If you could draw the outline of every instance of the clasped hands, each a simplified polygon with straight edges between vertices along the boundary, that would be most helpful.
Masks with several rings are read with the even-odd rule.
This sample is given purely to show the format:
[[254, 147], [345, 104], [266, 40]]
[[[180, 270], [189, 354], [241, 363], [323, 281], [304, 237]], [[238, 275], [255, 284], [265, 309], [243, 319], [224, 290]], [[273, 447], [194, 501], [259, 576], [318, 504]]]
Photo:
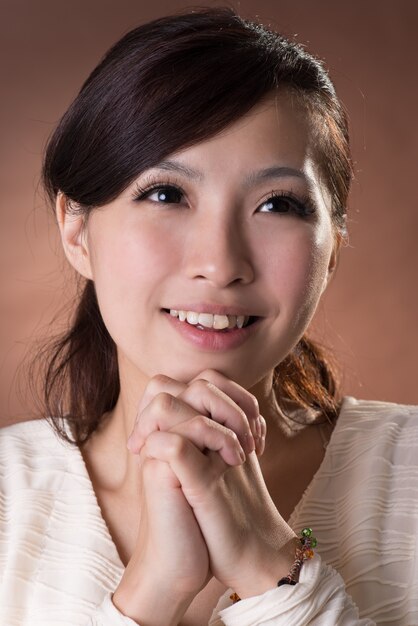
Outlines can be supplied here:
[[158, 600], [159, 615], [155, 623], [178, 623], [191, 601], [213, 576], [244, 598], [262, 593], [275, 586], [278, 579], [287, 574], [294, 557], [295, 535], [280, 515], [268, 493], [257, 458], [264, 450], [267, 423], [260, 414], [256, 398], [236, 383], [214, 370], [207, 370], [187, 384], [159, 375], [150, 380], [142, 398], [133, 430], [127, 444], [131, 453], [139, 456], [140, 486], [140, 522], [137, 544], [113, 600], [120, 610], [142, 624], [152, 624], [152, 605]]

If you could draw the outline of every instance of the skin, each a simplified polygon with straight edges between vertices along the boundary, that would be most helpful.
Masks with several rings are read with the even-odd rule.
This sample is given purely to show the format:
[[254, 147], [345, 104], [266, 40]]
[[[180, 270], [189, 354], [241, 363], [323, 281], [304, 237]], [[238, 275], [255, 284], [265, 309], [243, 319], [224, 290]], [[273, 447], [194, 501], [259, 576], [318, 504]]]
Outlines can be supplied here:
[[[277, 477], [280, 466], [278, 448], [286, 459], [286, 447], [272, 390], [273, 368], [291, 351], [307, 327], [335, 266], [338, 244], [330, 216], [329, 197], [319, 176], [310, 143], [308, 119], [284, 94], [268, 98], [217, 136], [169, 156], [170, 162], [199, 172], [199, 177], [155, 169], [144, 173], [112, 202], [90, 214], [88, 221], [67, 214], [64, 195], [57, 195], [57, 213], [64, 249], [71, 264], [81, 275], [94, 280], [102, 317], [117, 347], [121, 387], [118, 403], [85, 449], [97, 486], [122, 496], [139, 515], [138, 532], [126, 561], [126, 571], [112, 599], [120, 610], [143, 626], [156, 625], [155, 606], [159, 607], [158, 623], [179, 624], [194, 598], [212, 576], [244, 598], [272, 589], [293, 563], [295, 537], [270, 496], [265, 483], [267, 472]], [[202, 302], [242, 308], [263, 318], [246, 342], [233, 349], [215, 352], [197, 348], [178, 334], [162, 313], [162, 308], [179, 308], [186, 302]], [[273, 192], [308, 200], [314, 211], [306, 219], [296, 212], [271, 213], [266, 205]], [[178, 202], [164, 203], [156, 191], [139, 201], [134, 200], [136, 186], [144, 187], [151, 182], [181, 186], [184, 193]], [[275, 166], [295, 169], [300, 175], [286, 173], [248, 182], [249, 174]], [[266, 454], [259, 460], [265, 446], [266, 422], [270, 433]]]

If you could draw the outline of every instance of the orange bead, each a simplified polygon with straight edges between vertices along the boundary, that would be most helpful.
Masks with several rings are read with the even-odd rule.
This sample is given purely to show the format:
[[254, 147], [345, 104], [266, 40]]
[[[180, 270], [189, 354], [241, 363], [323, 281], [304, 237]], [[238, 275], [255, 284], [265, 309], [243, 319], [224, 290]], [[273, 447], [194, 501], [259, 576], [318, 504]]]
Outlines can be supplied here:
[[234, 602], [233, 603], [239, 602], [241, 599], [235, 592], [230, 595], [230, 599]]
[[310, 549], [309, 549], [304, 552], [305, 556], [305, 558], [309, 559], [313, 558], [314, 554], [314, 551]]

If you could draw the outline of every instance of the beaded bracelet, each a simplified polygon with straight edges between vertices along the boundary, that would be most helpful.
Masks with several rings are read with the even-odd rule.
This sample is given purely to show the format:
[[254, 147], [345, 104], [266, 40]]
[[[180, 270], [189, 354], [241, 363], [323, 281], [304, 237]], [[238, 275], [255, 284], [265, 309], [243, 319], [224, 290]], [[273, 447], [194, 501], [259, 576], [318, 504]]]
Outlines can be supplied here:
[[290, 569], [289, 574], [278, 581], [277, 586], [280, 586], [284, 584], [296, 585], [299, 579], [300, 571], [304, 561], [313, 558], [314, 554], [313, 548], [317, 547], [317, 540], [312, 534], [312, 528], [306, 527], [301, 532], [300, 543], [301, 545], [296, 550], [295, 560]]
[[[300, 545], [296, 549], [295, 559], [287, 576], [280, 579], [277, 583], [278, 587], [285, 584], [296, 585], [299, 579], [300, 571], [304, 562], [309, 559], [313, 558], [314, 554], [313, 548], [317, 547], [317, 539], [313, 536], [311, 528], [307, 527], [301, 531], [301, 535], [299, 539]], [[234, 592], [230, 597], [234, 604], [242, 599]]]

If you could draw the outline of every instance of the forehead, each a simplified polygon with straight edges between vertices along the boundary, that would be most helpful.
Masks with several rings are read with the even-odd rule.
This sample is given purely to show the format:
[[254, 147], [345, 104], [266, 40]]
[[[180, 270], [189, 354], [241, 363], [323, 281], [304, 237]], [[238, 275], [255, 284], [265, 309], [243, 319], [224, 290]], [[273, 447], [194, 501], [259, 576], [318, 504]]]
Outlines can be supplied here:
[[280, 177], [288, 177], [298, 184], [306, 184], [310, 189], [321, 186], [318, 165], [312, 155], [311, 144], [311, 120], [297, 98], [287, 92], [271, 94], [263, 99], [245, 115], [227, 126], [215, 135], [188, 147], [177, 150], [151, 169], [165, 170], [197, 182], [227, 185], [236, 183], [243, 185], [243, 191], [264, 182]]
[[267, 96], [245, 115], [232, 123], [214, 136], [191, 146], [177, 151], [171, 156], [180, 162], [192, 161], [203, 165], [209, 162], [218, 170], [230, 173], [235, 167], [253, 169], [256, 162], [261, 168], [273, 162], [285, 166], [302, 169], [308, 159], [312, 160], [311, 141], [311, 122], [300, 103], [290, 94], [284, 92]]

